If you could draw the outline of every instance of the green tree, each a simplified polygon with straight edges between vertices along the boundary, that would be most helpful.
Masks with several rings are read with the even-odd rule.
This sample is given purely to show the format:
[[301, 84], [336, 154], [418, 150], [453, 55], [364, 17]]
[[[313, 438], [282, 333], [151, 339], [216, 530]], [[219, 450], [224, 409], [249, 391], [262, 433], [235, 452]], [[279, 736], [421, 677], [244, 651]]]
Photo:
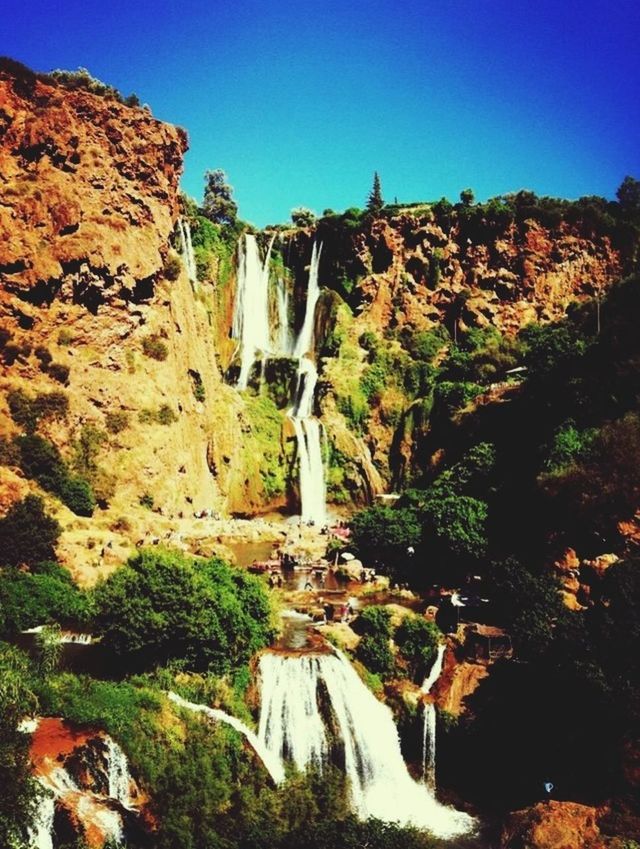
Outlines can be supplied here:
[[232, 197], [233, 188], [227, 183], [227, 177], [223, 170], [219, 169], [205, 172], [205, 188], [202, 208], [203, 214], [211, 221], [222, 226], [232, 226], [236, 223], [238, 207]]
[[409, 669], [410, 675], [413, 680], [422, 680], [430, 668], [436, 656], [438, 645], [441, 638], [441, 634], [436, 624], [418, 616], [412, 615], [406, 617], [397, 629], [394, 635], [394, 640], [407, 664]]
[[312, 227], [316, 220], [316, 215], [309, 209], [302, 207], [292, 209], [291, 214], [291, 218], [294, 225], [300, 227]]
[[421, 541], [421, 527], [414, 510], [403, 508], [394, 508], [386, 506], [373, 506], [361, 511], [354, 516], [352, 522], [353, 539], [359, 553], [365, 561], [378, 563], [394, 576], [406, 566], [409, 547], [415, 548]]
[[10, 565], [15, 566], [23, 564], [29, 565], [54, 558], [55, 549], [61, 530], [59, 523], [46, 513], [42, 498], [34, 495], [27, 495], [24, 499], [15, 503], [9, 510], [4, 518], [0, 519], [0, 565]]
[[471, 188], [467, 188], [460, 192], [460, 200], [462, 204], [466, 207], [470, 207], [474, 203], [475, 197], [473, 190]]
[[616, 194], [621, 207], [625, 213], [636, 217], [640, 212], [640, 181], [630, 176], [626, 176], [617, 191]]
[[118, 656], [128, 656], [131, 663], [143, 667], [165, 662], [172, 658], [180, 659], [188, 668], [213, 670], [220, 673], [245, 662], [273, 636], [269, 599], [260, 581], [243, 571], [235, 569], [217, 559], [197, 561], [179, 553], [154, 549], [139, 552], [95, 590], [96, 624], [106, 643]]
[[382, 195], [380, 178], [377, 172], [374, 172], [373, 183], [372, 188], [367, 201], [366, 207], [367, 211], [374, 215], [379, 214], [384, 205], [384, 201]]
[[32, 777], [29, 759], [29, 736], [19, 730], [19, 724], [25, 717], [35, 715], [38, 703], [29, 685], [33, 674], [27, 657], [15, 647], [0, 642], [0, 788], [0, 845], [4, 847], [20, 847], [26, 845], [28, 825], [33, 821], [36, 804], [39, 794], [36, 783]]

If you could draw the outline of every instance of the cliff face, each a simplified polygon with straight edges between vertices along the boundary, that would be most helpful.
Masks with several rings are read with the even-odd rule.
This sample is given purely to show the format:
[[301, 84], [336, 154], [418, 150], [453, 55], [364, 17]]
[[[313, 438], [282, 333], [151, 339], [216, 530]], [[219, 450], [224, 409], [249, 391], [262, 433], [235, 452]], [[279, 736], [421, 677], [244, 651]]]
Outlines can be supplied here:
[[160, 273], [177, 212], [177, 183], [187, 145], [185, 132], [155, 120], [146, 110], [130, 107], [80, 89], [72, 90], [35, 80], [30, 87], [5, 74], [0, 76], [0, 181], [3, 189], [0, 210], [0, 281], [4, 291], [3, 302], [7, 310], [7, 293], [14, 294], [24, 303], [42, 305], [57, 299], [83, 304], [95, 312], [104, 302], [144, 298], [151, 281]]
[[[0, 324], [4, 339], [0, 359], [0, 438], [11, 439], [23, 430], [10, 414], [8, 399], [17, 389], [32, 399], [56, 392], [65, 395], [67, 409], [60, 415], [42, 417], [37, 432], [56, 446], [70, 465], [77, 461], [82, 439], [92, 441], [91, 478], [102, 505], [89, 520], [74, 515], [56, 499], [47, 497], [64, 530], [58, 553], [81, 581], [91, 582], [126, 558], [132, 540], [168, 534], [173, 520], [200, 510], [257, 510], [265, 503], [259, 469], [245, 470], [247, 453], [239, 432], [251, 443], [251, 426], [238, 393], [220, 380], [213, 329], [219, 321], [220, 301], [210, 283], [194, 291], [169, 244], [179, 211], [178, 183], [187, 139], [183, 131], [153, 119], [149, 112], [82, 90], [72, 90], [38, 80], [22, 81], [0, 71]], [[0, 503], [4, 508], [36, 487], [11, 462], [0, 466]]]

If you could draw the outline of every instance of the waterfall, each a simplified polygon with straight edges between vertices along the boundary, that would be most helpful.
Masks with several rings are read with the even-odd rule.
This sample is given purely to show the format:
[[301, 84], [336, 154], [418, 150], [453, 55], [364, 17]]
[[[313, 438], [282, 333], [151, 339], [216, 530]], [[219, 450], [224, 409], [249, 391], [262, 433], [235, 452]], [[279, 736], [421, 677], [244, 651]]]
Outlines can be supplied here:
[[131, 808], [130, 787], [131, 779], [129, 771], [127, 758], [120, 746], [109, 736], [107, 742], [108, 795], [109, 797], [117, 800], [126, 808]]
[[197, 704], [187, 701], [175, 693], [169, 691], [168, 698], [177, 705], [192, 712], [201, 713], [216, 721], [221, 721], [231, 726], [242, 734], [248, 741], [261, 759], [265, 767], [276, 785], [284, 780], [284, 768], [279, 758], [273, 756], [251, 729], [238, 719], [220, 710]]
[[181, 253], [184, 261], [187, 274], [191, 282], [197, 285], [197, 272], [195, 258], [192, 243], [190, 226], [189, 222], [179, 218], [178, 225], [181, 247]]
[[317, 375], [317, 370], [314, 362], [305, 356], [313, 348], [313, 335], [315, 308], [319, 296], [318, 273], [322, 244], [313, 243], [304, 320], [294, 347], [294, 354], [298, 359], [298, 378], [293, 407], [288, 414], [293, 424], [296, 435], [298, 449], [301, 510], [301, 521], [323, 525], [326, 521], [326, 492], [325, 471], [321, 443], [321, 430], [319, 421], [313, 417], [313, 406]]
[[289, 324], [289, 293], [283, 279], [279, 279], [277, 286], [278, 333], [276, 345], [276, 349], [279, 354], [285, 356], [291, 356], [293, 346], [291, 332]]
[[318, 282], [319, 262], [322, 250], [322, 243], [319, 244], [314, 241], [312, 249], [305, 312], [303, 324], [296, 341], [293, 353], [295, 357], [300, 358], [310, 351], [312, 346], [315, 314], [315, 308], [320, 292]]
[[264, 263], [261, 262], [256, 237], [248, 233], [238, 243], [238, 278], [232, 330], [232, 337], [238, 340], [240, 349], [241, 367], [237, 385], [239, 389], [246, 389], [251, 369], [258, 353], [267, 354], [271, 349], [269, 322], [268, 294], [269, 265], [274, 236], [271, 240]]
[[[424, 783], [434, 792], [436, 785], [436, 710], [434, 702], [430, 701], [424, 704], [423, 715], [423, 737], [422, 770]], [[432, 667], [421, 688], [422, 693], [426, 695], [430, 693], [431, 689], [440, 676], [442, 671], [444, 655], [446, 648], [445, 643], [438, 646], [437, 654]]]
[[53, 849], [53, 826], [55, 810], [55, 800], [53, 795], [47, 792], [46, 795], [42, 795], [37, 807], [33, 823], [29, 830], [28, 844], [31, 849]]
[[[344, 748], [344, 764], [351, 791], [353, 809], [362, 818], [374, 817], [427, 829], [438, 837], [446, 838], [467, 832], [473, 827], [472, 817], [439, 804], [427, 787], [411, 779], [402, 757], [398, 735], [391, 711], [374, 697], [340, 651], [330, 655], [290, 657], [265, 653], [260, 660], [261, 690], [261, 710], [259, 738], [268, 751], [279, 759], [291, 759], [300, 770], [311, 764], [323, 764], [329, 757], [327, 721], [336, 729]], [[331, 717], [323, 717], [318, 701], [318, 691], [321, 686], [327, 692]]]

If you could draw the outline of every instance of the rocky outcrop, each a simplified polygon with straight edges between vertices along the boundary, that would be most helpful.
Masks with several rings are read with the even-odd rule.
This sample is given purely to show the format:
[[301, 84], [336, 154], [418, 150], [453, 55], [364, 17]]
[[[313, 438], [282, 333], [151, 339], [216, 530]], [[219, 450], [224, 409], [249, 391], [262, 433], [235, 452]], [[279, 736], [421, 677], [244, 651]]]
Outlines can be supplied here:
[[25, 304], [45, 305], [55, 300], [84, 304], [95, 312], [102, 303], [119, 299], [138, 300], [149, 295], [149, 284], [160, 274], [178, 209], [178, 180], [187, 143], [184, 131], [155, 120], [146, 109], [132, 108], [81, 89], [73, 90], [36, 80], [27, 88], [6, 72], [0, 72], [0, 184], [3, 188], [0, 209], [0, 284], [5, 294], [15, 294]]
[[598, 812], [595, 808], [572, 802], [549, 801], [539, 803], [530, 808], [512, 813], [503, 828], [500, 845], [501, 849], [601, 849], [606, 844], [601, 840], [597, 820]]
[[92, 849], [99, 849], [109, 841], [121, 841], [140, 837], [146, 831], [144, 807], [147, 801], [130, 775], [125, 755], [112, 738], [102, 732], [76, 726], [56, 718], [38, 719], [32, 738], [31, 755], [34, 776], [47, 794], [42, 801], [34, 829], [39, 846], [71, 842], [81, 839]]

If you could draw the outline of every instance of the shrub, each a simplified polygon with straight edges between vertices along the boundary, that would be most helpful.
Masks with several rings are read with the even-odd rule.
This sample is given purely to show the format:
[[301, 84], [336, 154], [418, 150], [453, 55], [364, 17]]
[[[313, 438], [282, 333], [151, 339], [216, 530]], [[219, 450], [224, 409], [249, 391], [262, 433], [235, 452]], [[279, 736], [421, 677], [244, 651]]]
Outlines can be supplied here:
[[57, 341], [59, 346], [68, 346], [72, 344], [74, 340], [74, 337], [72, 331], [66, 328], [61, 328], [58, 333]]
[[49, 350], [42, 346], [36, 347], [34, 352], [36, 357], [40, 363], [40, 367], [42, 371], [47, 371], [48, 367], [52, 360], [52, 356]]
[[69, 580], [68, 573], [64, 577], [49, 564], [49, 568], [33, 575], [13, 568], [5, 568], [0, 573], [0, 635], [7, 636], [34, 626], [55, 622], [65, 625], [70, 625], [86, 621], [88, 614], [88, 604], [86, 596]]
[[59, 523], [45, 512], [43, 500], [39, 496], [27, 495], [23, 500], [15, 503], [0, 522], [0, 562], [5, 565], [17, 566], [23, 563], [29, 565], [53, 558], [55, 546], [61, 531]]
[[60, 363], [51, 363], [48, 368], [48, 372], [52, 378], [63, 384], [67, 383], [69, 377], [70, 369], [67, 365]]
[[174, 253], [170, 253], [165, 260], [163, 268], [163, 276], [168, 280], [172, 282], [176, 281], [180, 275], [183, 267], [181, 259]]
[[356, 656], [358, 660], [366, 666], [369, 671], [384, 676], [390, 674], [394, 667], [394, 660], [388, 639], [377, 638], [366, 634], [360, 641], [356, 650]]
[[212, 670], [221, 673], [246, 662], [258, 650], [266, 645], [273, 636], [269, 599], [261, 581], [216, 559], [197, 561], [180, 553], [153, 549], [139, 552], [95, 590], [97, 625], [106, 645], [118, 655], [128, 655], [144, 666], [165, 662], [171, 658], [180, 658], [188, 668]]
[[91, 486], [86, 480], [80, 477], [73, 476], [68, 476], [61, 482], [58, 493], [61, 499], [76, 515], [85, 516], [92, 516], [96, 504], [96, 500]]
[[168, 404], [163, 404], [157, 410], [149, 409], [143, 409], [139, 414], [139, 421], [144, 424], [148, 424], [155, 423], [165, 425], [169, 425], [178, 420], [178, 417]]
[[435, 659], [440, 638], [440, 632], [436, 624], [417, 616], [407, 616], [395, 632], [394, 639], [408, 665], [411, 677], [415, 680], [422, 680], [433, 663]]
[[129, 416], [127, 412], [123, 411], [117, 411], [113, 412], [107, 412], [105, 418], [106, 429], [113, 434], [118, 434], [129, 427]]
[[6, 344], [3, 350], [3, 357], [6, 364], [10, 366], [14, 364], [20, 353], [20, 349], [15, 343], [10, 343]]
[[71, 476], [66, 464], [55, 446], [38, 435], [32, 434], [20, 437], [16, 440], [21, 454], [21, 467], [27, 476], [35, 480], [46, 490], [55, 494], [74, 512], [78, 515], [91, 516], [95, 505], [95, 500], [90, 485], [83, 478]]
[[32, 398], [19, 389], [9, 391], [7, 398], [11, 415], [16, 424], [20, 425], [27, 433], [33, 433], [40, 419], [62, 419], [66, 417], [68, 410], [68, 398], [62, 391], [53, 391], [49, 393], [40, 393]]
[[151, 335], [142, 338], [142, 345], [143, 353], [148, 357], [159, 361], [163, 361], [167, 359], [169, 351], [164, 341], [160, 339], [157, 335]]
[[18, 466], [20, 463], [20, 451], [15, 441], [0, 437], [0, 465], [9, 466]]
[[4, 349], [13, 337], [13, 333], [9, 329], [4, 327], [0, 327], [0, 350]]
[[140, 505], [149, 509], [153, 509], [154, 505], [154, 500], [153, 496], [148, 493], [144, 493], [139, 499]]

